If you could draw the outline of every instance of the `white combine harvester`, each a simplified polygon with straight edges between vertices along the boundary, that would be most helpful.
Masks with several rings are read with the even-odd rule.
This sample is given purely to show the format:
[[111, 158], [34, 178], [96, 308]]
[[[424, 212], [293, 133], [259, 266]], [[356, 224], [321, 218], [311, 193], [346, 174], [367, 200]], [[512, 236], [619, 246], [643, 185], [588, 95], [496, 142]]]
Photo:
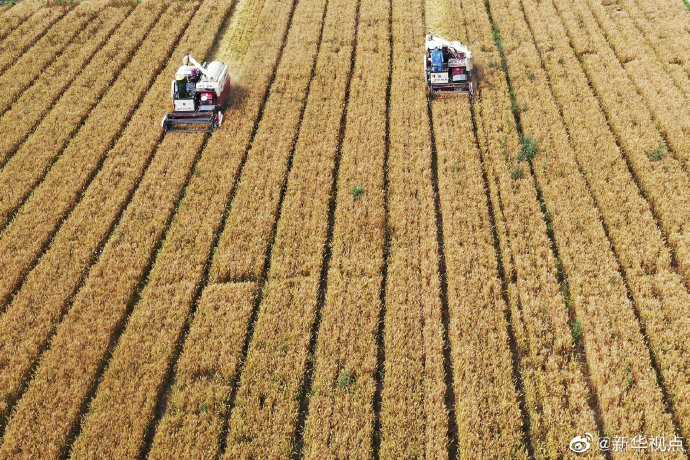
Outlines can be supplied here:
[[[173, 105], [173, 112], [166, 114], [162, 121], [162, 126], [165, 132], [211, 132], [222, 125], [223, 117], [222, 108], [229, 90], [229, 74], [227, 66], [221, 62], [215, 61], [201, 65], [190, 55], [186, 55], [183, 60], [183, 64], [177, 71], [175, 78], [171, 84], [171, 94]], [[181, 125], [186, 125], [189, 129], [175, 129]], [[205, 125], [201, 130], [199, 125]]]
[[432, 96], [438, 93], [469, 93], [471, 98], [474, 94], [473, 81], [473, 59], [471, 51], [459, 41], [450, 42], [431, 32], [426, 36], [425, 43], [426, 51], [424, 61], [424, 65], [427, 81], [428, 93]]

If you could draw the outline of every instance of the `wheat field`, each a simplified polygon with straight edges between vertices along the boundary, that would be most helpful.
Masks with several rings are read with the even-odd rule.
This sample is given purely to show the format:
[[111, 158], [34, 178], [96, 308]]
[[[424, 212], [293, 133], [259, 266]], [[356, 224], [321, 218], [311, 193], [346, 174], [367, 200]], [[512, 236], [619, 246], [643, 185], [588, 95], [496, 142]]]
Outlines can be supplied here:
[[[676, 0], [2, 0], [0, 12], [0, 459], [332, 459], [689, 458], [690, 400], [690, 3]], [[231, 87], [222, 126], [212, 133], [164, 133], [159, 121], [170, 109], [170, 81], [189, 52], [200, 62], [218, 60], [229, 66]], [[422, 61], [428, 31], [465, 43], [474, 55], [476, 93], [429, 97]]]

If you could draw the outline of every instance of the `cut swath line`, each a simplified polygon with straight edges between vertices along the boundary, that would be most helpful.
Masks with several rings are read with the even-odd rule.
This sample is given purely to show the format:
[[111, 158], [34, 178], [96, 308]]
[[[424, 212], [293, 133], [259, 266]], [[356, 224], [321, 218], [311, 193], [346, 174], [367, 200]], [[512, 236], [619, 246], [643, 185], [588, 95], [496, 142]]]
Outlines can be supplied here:
[[[338, 193], [338, 179], [350, 97], [350, 91], [357, 50], [361, 0], [357, 0], [354, 37], [350, 59], [350, 66], [345, 89], [345, 100], [340, 122], [338, 138], [338, 145], [334, 159], [329, 204], [327, 233], [323, 253], [323, 259], [320, 274], [319, 289], [314, 322], [310, 331], [310, 338], [307, 356], [314, 356], [317, 342], [328, 285], [328, 273], [330, 265], [335, 219], [336, 198]], [[299, 404], [294, 444], [293, 443], [292, 459], [297, 460], [304, 457], [304, 432], [309, 409], [309, 397], [313, 383], [314, 371], [314, 360], [306, 359], [301, 390], [299, 396]]]
[[[512, 368], [512, 377], [517, 389], [518, 403], [522, 420], [522, 430], [523, 442], [527, 449], [529, 458], [534, 458], [534, 448], [531, 437], [531, 424], [525, 397], [524, 384], [520, 370], [520, 361], [509, 298], [507, 292], [509, 280], [506, 274], [501, 253], [500, 242], [495, 217], [495, 211], [490, 192], [486, 162], [481, 149], [476, 118], [476, 108], [474, 104], [471, 108], [471, 117], [477, 150], [479, 154], [482, 170], [482, 178], [486, 199], [496, 261], [502, 288], [501, 294], [505, 307], [504, 314], [506, 321]], [[521, 311], [522, 307], [518, 298], [516, 308]], [[501, 207], [500, 190], [497, 194], [499, 199], [498, 207]]]
[[445, 255], [445, 247], [443, 231], [443, 217], [441, 211], [440, 195], [438, 181], [438, 157], [433, 122], [431, 99], [427, 105], [427, 114], [429, 122], [431, 153], [431, 180], [434, 197], [434, 207], [437, 238], [438, 276], [440, 281], [441, 319], [443, 327], [442, 335], [443, 343], [443, 357], [444, 377], [446, 389], [445, 394], [445, 403], [448, 413], [448, 457], [452, 460], [457, 458], [459, 446], [457, 418], [455, 405], [456, 397], [453, 383], [454, 373], [449, 335], [450, 321], [448, 294], [447, 269]]
[[372, 445], [373, 459], [380, 460], [381, 432], [381, 416], [382, 398], [386, 352], [385, 345], [386, 291], [388, 272], [388, 264], [391, 241], [391, 231], [389, 221], [389, 196], [388, 192], [389, 180], [389, 173], [388, 166], [390, 151], [390, 115], [393, 60], [392, 18], [393, 10], [392, 0], [389, 0], [388, 35], [389, 59], [389, 70], [386, 89], [386, 99], [385, 122], [386, 129], [383, 168], [384, 240], [380, 293], [380, 309], [378, 319], [378, 327], [376, 333], [377, 359], [375, 378], [375, 389], [372, 403], [373, 407], [374, 417], [372, 432]]

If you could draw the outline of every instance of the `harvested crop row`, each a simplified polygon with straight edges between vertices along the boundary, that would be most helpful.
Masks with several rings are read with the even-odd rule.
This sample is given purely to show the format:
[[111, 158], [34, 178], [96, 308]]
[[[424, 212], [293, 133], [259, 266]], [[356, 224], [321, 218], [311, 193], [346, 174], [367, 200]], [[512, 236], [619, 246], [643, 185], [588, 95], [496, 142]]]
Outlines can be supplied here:
[[643, 324], [666, 386], [670, 391], [671, 399], [679, 411], [678, 419], [687, 424], [690, 420], [690, 401], [680, 396], [690, 391], [690, 378], [684, 371], [688, 366], [689, 347], [681, 338], [690, 328], [690, 298], [681, 278], [672, 268], [671, 255], [657, 226], [648, 204], [640, 194], [602, 113], [571, 47], [553, 4], [544, 1], [537, 6], [532, 0], [522, 0], [523, 6], [537, 45], [544, 58], [543, 62], [551, 78], [554, 96], [558, 100], [580, 167], [598, 205]]
[[24, 1], [13, 7], [6, 7], [0, 18], [0, 46], [2, 46], [2, 40], [9, 34], [20, 26], [25, 21], [31, 17], [39, 8], [42, 4], [38, 1]]
[[22, 55], [31, 47], [61, 18], [67, 13], [73, 9], [72, 5], [66, 6], [62, 5], [60, 6], [39, 8], [38, 11], [20, 25], [9, 34], [5, 38], [0, 44], [0, 75], [12, 65]]
[[381, 411], [380, 457], [385, 458], [423, 456], [430, 458], [444, 458], [448, 457], [449, 423], [445, 379], [443, 352], [444, 343], [440, 292], [439, 265], [433, 187], [431, 181], [431, 154], [429, 122], [426, 113], [425, 82], [418, 57], [424, 54], [419, 37], [424, 37], [423, 3], [415, 0], [394, 0], [392, 11], [393, 69], [390, 99], [389, 208], [391, 236], [386, 286], [386, 306], [384, 340], [385, 356]]
[[[318, 274], [327, 230], [329, 198], [336, 199], [331, 258], [329, 264], [326, 298], [323, 305], [314, 361], [313, 379], [304, 434], [304, 457], [309, 458], [372, 457], [372, 439], [374, 427], [374, 395], [377, 383], [377, 336], [381, 301], [380, 297], [385, 231], [384, 164], [386, 151], [387, 109], [387, 91], [391, 51], [389, 23], [390, 2], [386, 0], [365, 0], [360, 3], [356, 58], [352, 74], [337, 178], [332, 176], [333, 159], [329, 154], [324, 169], [312, 174], [297, 165], [308, 162], [312, 149], [307, 149], [307, 156], [301, 157], [298, 149], [291, 179], [293, 183], [308, 183], [308, 187], [293, 187], [300, 199], [292, 202], [289, 188], [271, 264], [271, 273], [285, 277], [297, 273]], [[316, 146], [314, 155], [323, 149], [308, 139], [320, 135], [321, 129], [304, 129], [299, 140]], [[308, 217], [290, 212], [290, 203], [297, 212], [300, 204], [308, 209]], [[288, 231], [294, 218], [308, 223], [302, 228]], [[330, 197], [331, 185], [328, 181], [337, 180], [337, 196]]]
[[[42, 85], [41, 100], [48, 107], [53, 100], [47, 91], [49, 80], [59, 80], [61, 90], [68, 86], [76, 74], [106, 39], [97, 40], [101, 35], [106, 37], [115, 26], [110, 23], [122, 20], [130, 10], [130, 6], [116, 7], [107, 7], [103, 0], [82, 3], [59, 21], [37, 42], [33, 52], [26, 53], [19, 58], [16, 63], [0, 76], [0, 87], [5, 88], [0, 94], [0, 114], [4, 114], [13, 104], [22, 108], [21, 112], [12, 119], [13, 124], [6, 124], [5, 120], [0, 118], [0, 127], [7, 135], [23, 121], [22, 115], [27, 112], [42, 114], [36, 99], [36, 92], [30, 98], [18, 96], [31, 85], [32, 91], [36, 85]], [[86, 44], [87, 50], [80, 51]], [[63, 73], [57, 73], [56, 68], [60, 69]]]
[[[282, 2], [267, 3], [259, 23], [274, 26], [261, 34], [250, 49], [252, 66], [242, 70], [251, 76], [252, 88], [237, 108], [244, 107], [247, 113], [234, 113], [234, 106], [226, 115], [237, 122], [228, 129], [218, 130], [208, 142], [180, 205], [140, 297], [115, 350], [91, 405], [91, 410], [84, 420], [81, 434], [75, 443], [74, 454], [78, 456], [102, 455], [131, 456], [143, 449], [147, 431], [151, 429], [158, 399], [167, 386], [178, 351], [177, 345], [182, 339], [189, 316], [207, 274], [207, 260], [221, 221], [223, 210], [235, 180], [265, 93], [260, 90], [270, 82], [290, 18], [292, 5]], [[114, 442], [107, 444], [99, 442], [104, 433]], [[121, 379], [122, 372], [129, 374], [125, 380]]]
[[[593, 386], [596, 392], [605, 430], [631, 436], [644, 431], [672, 434], [673, 428], [670, 417], [666, 412], [644, 340], [624, 285], [610, 280], [619, 275], [619, 267], [584, 179], [579, 171], [556, 105], [550, 93], [549, 82], [542, 68], [519, 4], [512, 2], [491, 2], [492, 15], [499, 29], [511, 31], [502, 35], [509, 74], [521, 112], [520, 117], [524, 132], [535, 136], [540, 143], [533, 161], [535, 174], [552, 217], [555, 238], [573, 298], [573, 304], [585, 350]], [[545, 158], [548, 162], [546, 169], [541, 166]]]
[[[0, 172], [0, 228], [6, 224], [10, 216], [20, 205], [32, 189], [42, 178], [51, 164], [61, 153], [75, 133], [80, 129], [88, 114], [101, 100], [103, 96], [122, 72], [146, 36], [167, 6], [166, 2], [146, 2], [137, 7], [92, 59], [34, 131], [21, 146]], [[137, 70], [144, 76], [145, 72], [141, 68]]]
[[231, 25], [218, 43], [215, 49], [215, 54], [223, 57], [225, 63], [231, 71], [234, 77], [236, 69], [241, 67], [250, 45], [260, 37], [255, 36], [264, 32], [256, 29], [262, 11], [267, 0], [259, 0], [261, 1], [241, 2], [237, 5], [237, 9], [233, 16]]
[[[686, 169], [690, 169], [690, 115], [688, 115], [688, 100], [677, 86], [670, 84], [669, 79], [662, 65], [653, 58], [653, 51], [642, 41], [629, 22], [620, 24], [608, 16], [604, 8], [600, 3], [588, 1], [589, 9], [593, 13], [600, 30], [594, 33], [602, 34], [606, 39], [644, 100], [673, 153], [684, 165]], [[617, 15], [620, 21], [624, 19], [621, 15]], [[586, 8], [583, 4], [577, 6]]]
[[[479, 94], [473, 108], [477, 125], [477, 135], [483, 156], [489, 188], [497, 189], [491, 196], [495, 222], [497, 214], [503, 214], [507, 233], [498, 237], [508, 239], [502, 260], [511, 311], [511, 323], [516, 339], [520, 373], [529, 421], [529, 440], [536, 457], [557, 457], [565, 454], [569, 440], [578, 432], [585, 432], [595, 426], [594, 414], [587, 404], [588, 390], [579, 365], [573, 355], [573, 343], [568, 325], [568, 312], [558, 285], [556, 261], [550, 248], [550, 243], [533, 182], [510, 177], [525, 173], [525, 165], [518, 164], [517, 153], [519, 147], [506, 80], [500, 66], [501, 58], [492, 37], [492, 27], [482, 0], [463, 0], [460, 4], [465, 22], [465, 35], [477, 41], [470, 41], [476, 64], [481, 68]], [[446, 18], [445, 25], [460, 21], [460, 17], [453, 16]], [[506, 259], [513, 259], [512, 263], [506, 263]]]
[[[59, 225], [75, 206], [98, 170], [113, 172], [113, 166], [117, 164], [126, 166], [130, 161], [130, 154], [116, 153], [125, 151], [135, 141], [142, 143], [148, 140], [150, 153], [160, 137], [160, 131], [150, 128], [159, 124], [160, 114], [164, 112], [169, 93], [162, 88], [163, 82], [159, 83], [159, 94], [150, 91], [143, 103], [139, 99], [167, 60], [176, 40], [183, 30], [191, 16], [193, 5], [186, 3], [176, 3], [163, 15], [129, 64], [96, 108], [91, 112], [84, 125], [72, 139], [60, 157], [51, 168], [43, 181], [19, 210], [0, 236], [0, 259], [5, 267], [11, 267], [0, 282], [0, 306], [10, 300], [10, 295], [18, 286], [27, 271], [41, 254]], [[143, 164], [132, 161], [130, 166], [142, 168]], [[120, 136], [113, 152], [109, 151], [119, 134]], [[149, 110], [140, 109], [131, 117], [139, 105]], [[123, 134], [122, 129], [129, 120], [129, 125]], [[103, 211], [100, 207], [92, 212]], [[107, 231], [107, 227], [102, 227], [101, 231]]]
[[[64, 223], [34, 270], [29, 273], [21, 289], [0, 319], [0, 359], [3, 369], [0, 379], [1, 415], [14, 399], [32, 363], [50, 336], [55, 324], [62, 317], [66, 301], [74, 292], [95, 256], [98, 248], [106, 239], [115, 220], [127, 202], [154, 150], [159, 137], [158, 132], [150, 129], [157, 122], [169, 85], [169, 75], [159, 79], [113, 150], [79, 203]], [[149, 38], [161, 37], [151, 41], [167, 55], [157, 56], [163, 63], [170, 50], [188, 24], [198, 5], [191, 3], [180, 3], [156, 27]], [[21, 213], [4, 232], [0, 252], [3, 259], [27, 255], [28, 242], [37, 237], [39, 227], [34, 219], [26, 230], [27, 238], [23, 240], [15, 237], [15, 224], [25, 216]], [[52, 196], [38, 201], [45, 207], [58, 207], [60, 186], [51, 187]], [[13, 274], [19, 280], [22, 272], [8, 272], [2, 283], [4, 288], [10, 287]], [[22, 260], [26, 267], [32, 261], [27, 258]], [[40, 254], [41, 246], [32, 248]], [[178, 65], [177, 61], [170, 64], [171, 68]], [[152, 59], [152, 53], [147, 53], [147, 58]], [[140, 53], [149, 51], [141, 47]], [[16, 258], [10, 264], [19, 263]], [[137, 75], [142, 75], [138, 67]]]
[[[165, 138], [133, 198], [81, 291], [76, 295], [72, 310], [60, 327], [25, 398], [19, 403], [16, 418], [18, 427], [8, 426], [8, 433], [22, 431], [27, 425], [38, 439], [34, 444], [41, 446], [40, 440], [52, 439], [65, 431], [77, 420], [79, 408], [103, 365], [109, 345], [122, 325], [138, 284], [143, 282], [142, 275], [173, 211], [192, 159], [201, 146], [203, 135], [192, 138], [171, 135]], [[190, 32], [182, 41], [175, 58], [190, 49], [199, 57], [204, 57], [211, 45], [215, 34], [206, 32], [207, 39], [199, 44], [197, 37], [200, 29], [217, 30], [232, 5], [227, 3], [205, 2], [189, 28]], [[72, 340], [74, 336], [88, 337], [90, 346], [82, 347], [83, 341], [77, 344]], [[17, 437], [23, 444], [12, 448], [30, 448], [33, 438], [24, 439]], [[205, 181], [208, 174], [197, 168], [194, 180]], [[57, 396], [47, 404], [44, 397], [46, 391]], [[47, 408], [47, 414], [62, 414], [51, 418], [37, 408]], [[173, 58], [167, 70], [175, 68], [178, 62]], [[167, 82], [167, 73], [162, 73], [162, 82]]]
[[[320, 111], [315, 107], [305, 111], [305, 92], [309, 90], [313, 68], [300, 65], [303, 58], [288, 45], [285, 52], [295, 54], [294, 70], [285, 69], [290, 79], [277, 76], [272, 96], [264, 111], [264, 119], [281, 119], [280, 123], [271, 130], [260, 130], [253, 141], [227, 220], [212, 261], [211, 278], [215, 281], [258, 279], [264, 267], [266, 254], [278, 213], [282, 187], [287, 179], [287, 173], [295, 145], [295, 139], [305, 116], [307, 120], [320, 117]], [[323, 39], [344, 54], [350, 45], [351, 35], [333, 36], [336, 32], [325, 26]], [[318, 34], [309, 42], [293, 46], [310, 50], [318, 45]], [[327, 69], [328, 64], [322, 64], [327, 67], [321, 74], [319, 84], [333, 78], [333, 71]], [[322, 102], [328, 102], [329, 94], [322, 93]], [[304, 51], [305, 58], [310, 52]]]
[[175, 383], [171, 390], [166, 413], [157, 429], [149, 459], [191, 458], [219, 458], [221, 437], [229, 409], [227, 403], [238, 369], [257, 290], [257, 283], [245, 282], [241, 283], [208, 285], [204, 290], [178, 363]]
[[460, 452], [482, 456], [496, 455], [506, 458], [524, 458], [526, 454], [521, 428], [521, 416], [515, 387], [512, 381], [511, 354], [504, 311], [506, 307], [501, 296], [501, 283], [499, 279], [480, 160], [471, 125], [468, 121], [471, 117], [469, 100], [463, 97], [460, 101], [445, 99], [433, 103], [433, 120], [438, 161], [438, 180], [447, 271], [449, 315], [450, 320], [449, 335], [452, 352], [457, 417], [459, 428]]

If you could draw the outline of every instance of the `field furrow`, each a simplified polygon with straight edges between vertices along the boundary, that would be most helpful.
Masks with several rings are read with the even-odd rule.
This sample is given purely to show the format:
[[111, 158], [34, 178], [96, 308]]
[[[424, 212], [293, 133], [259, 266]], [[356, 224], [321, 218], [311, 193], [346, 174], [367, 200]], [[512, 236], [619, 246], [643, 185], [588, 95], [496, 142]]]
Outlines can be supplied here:
[[543, 68], [520, 5], [513, 2], [491, 2], [492, 17], [500, 31], [512, 88], [515, 92], [523, 133], [530, 138], [530, 151], [525, 153], [542, 193], [553, 227], [555, 239], [566, 277], [576, 318], [574, 338], [582, 341], [603, 422], [604, 431], [628, 436], [647, 431], [672, 434], [674, 430], [671, 419], [665, 411], [662, 392], [656, 381], [656, 377], [639, 323], [624, 283], [614, 282], [620, 275], [620, 267], [604, 228], [601, 216], [575, 160], [575, 154], [551, 91], [551, 83]]
[[[70, 215], [64, 222], [35, 268], [29, 274], [0, 319], [0, 367], [4, 372], [0, 374], [1, 415], [12, 404], [38, 353], [43, 349], [55, 326], [65, 312], [66, 300], [73, 295], [111, 231], [113, 225], [131, 197], [134, 189], [151, 159], [160, 136], [158, 129], [152, 131], [149, 126], [155, 126], [165, 106], [162, 101], [168, 93], [169, 83], [167, 76], [157, 80], [151, 92], [118, 142], [100, 171]], [[31, 265], [29, 258], [22, 259], [23, 267], [16, 257], [27, 257], [26, 240], [16, 239], [15, 226], [24, 215], [20, 214], [3, 233], [0, 248], [1, 258], [13, 260], [15, 271], [2, 278], [5, 298], [9, 300], [12, 281], [18, 282], [21, 278], [21, 269]], [[187, 26], [198, 6], [193, 3], [181, 3], [173, 7], [172, 14], [156, 25], [162, 40], [156, 41], [160, 48], [165, 42], [163, 36], [168, 37], [168, 52]], [[26, 232], [29, 239], [38, 237], [36, 221], [28, 221]], [[58, 202], [54, 192], [51, 199], [38, 201], [44, 206], [55, 207]], [[35, 245], [34, 258], [42, 252], [40, 245]], [[178, 65], [179, 59], [170, 62], [170, 68]], [[168, 56], [159, 56], [163, 65]], [[179, 50], [175, 57], [183, 56], [184, 51]], [[70, 158], [67, 167], [74, 168]], [[19, 249], [15, 254], [10, 248]]]
[[[194, 311], [198, 294], [207, 281], [209, 252], [216, 243], [223, 212], [255, 126], [254, 122], [260, 114], [266, 92], [260, 90], [272, 81], [276, 61], [281, 55], [285, 38], [292, 17], [293, 3], [282, 2], [266, 2], [259, 24], [264, 33], [258, 35], [246, 59], [252, 66], [244, 69], [239, 81], [250, 81], [254, 87], [241, 99], [232, 98], [238, 109], [243, 107], [246, 111], [233, 113], [233, 104], [225, 118], [237, 122], [215, 132], [205, 147], [193, 178], [187, 188], [140, 297], [137, 302], [94, 396], [73, 450], [75, 456], [94, 456], [111, 455], [128, 457], [140, 453], [145, 454], [151, 445], [157, 418], [164, 414], [166, 394], [173, 377], [173, 368], [180, 353], [180, 345], [188, 328], [188, 320]], [[107, 445], [98, 442], [105, 429], [117, 441]], [[127, 380], [121, 380], [119, 376], [128, 369], [137, 369]], [[154, 336], [150, 334], [152, 324], [156, 324]]]
[[390, 146], [388, 163], [390, 246], [387, 271], [384, 342], [385, 354], [380, 420], [380, 453], [381, 458], [425, 456], [431, 458], [443, 458], [456, 455], [452, 447], [458, 432], [448, 428], [455, 423], [451, 408], [455, 401], [447, 396], [446, 375], [451, 376], [452, 369], [444, 369], [444, 338], [434, 191], [432, 184], [431, 142], [424, 77], [420, 61], [423, 51], [421, 39], [425, 34], [424, 3], [414, 0], [394, 0], [392, 9], [393, 71], [390, 99]]
[[[340, 120], [332, 117], [328, 149], [309, 139], [323, 131], [304, 126], [300, 141], [312, 147], [298, 149], [271, 263], [271, 275], [284, 277], [321, 272], [327, 280], [314, 356], [310, 365], [312, 374], [304, 416], [306, 420], [301, 440], [304, 458], [344, 457], [371, 458], [374, 453], [374, 396], [378, 384], [377, 339], [380, 315], [385, 228], [384, 163], [387, 150], [387, 89], [390, 82], [390, 1], [365, 0], [360, 3], [355, 60], [350, 81], [346, 116], [343, 120], [337, 163], [337, 177], [333, 177], [333, 163]], [[328, 235], [326, 225], [332, 219], [329, 266], [321, 265], [320, 258]], [[303, 221], [306, 225], [295, 229], [293, 221]], [[302, 163], [316, 164], [318, 169], [303, 167]], [[298, 185], [306, 182], [313, 184], [307, 188]], [[333, 153], [324, 156], [318, 154], [324, 151]], [[307, 181], [308, 176], [318, 180]]]
[[[68, 61], [67, 65], [56, 62], [60, 68], [83, 70], [50, 110], [40, 121], [38, 125], [0, 171], [0, 229], [4, 226], [24, 201], [35, 185], [40, 182], [52, 164], [81, 127], [90, 112], [98, 103], [122, 71], [164, 9], [164, 2], [149, 2], [139, 6], [130, 17], [125, 18], [126, 9], [120, 7], [116, 9], [109, 24], [98, 24], [102, 29], [92, 46], [84, 47], [82, 43], [74, 43], [79, 53], [94, 52], [104, 41], [108, 40], [85, 67], [86, 62], [78, 56]], [[46, 88], [55, 77], [48, 68], [42, 75], [48, 77], [44, 85], [37, 84], [24, 94], [34, 93], [34, 88], [49, 94], [52, 88]]]
[[[96, 108], [91, 112], [84, 125], [70, 142], [41, 183], [37, 186], [0, 235], [0, 260], [9, 267], [0, 283], [0, 305], [5, 305], [20, 286], [23, 278], [48, 247], [53, 237], [89, 188], [89, 184], [99, 176], [101, 183], [110, 182], [113, 173], [117, 179], [122, 172], [115, 173], [116, 165], [142, 168], [143, 164], [134, 162], [134, 140], [145, 146], [147, 141], [149, 154], [162, 134], [151, 126], [159, 126], [159, 118], [168, 106], [163, 99], [170, 93], [163, 86], [163, 78], [158, 85], [158, 94], [150, 94], [143, 102], [139, 100], [167, 60], [176, 42], [191, 16], [191, 6], [177, 3], [165, 13], [149, 33], [146, 41]], [[110, 193], [106, 193], [101, 199], [107, 198]], [[73, 223], [80, 218], [72, 218]]]
[[[576, 155], [578, 166], [582, 171], [601, 213], [605, 227], [623, 271], [624, 280], [630, 291], [652, 352], [653, 361], [659, 365], [665, 388], [670, 389], [671, 399], [679, 410], [678, 419], [689, 420], [690, 408], [686, 399], [678, 396], [690, 392], [690, 382], [683, 372], [688, 366], [688, 345], [676, 339], [690, 328], [690, 297], [680, 277], [673, 269], [671, 256], [649, 206], [640, 193], [594, 96], [587, 83], [586, 77], [569, 44], [566, 33], [552, 4], [545, 2], [538, 5], [531, 0], [521, 1], [544, 66], [552, 82], [551, 88], [558, 103]], [[618, 277], [610, 282], [617, 283]]]
[[[74, 77], [101, 46], [110, 33], [124, 18], [131, 8], [127, 6], [108, 7], [103, 0], [83, 3], [62, 18], [36, 44], [35, 52], [23, 54], [13, 66], [0, 76], [0, 85], [5, 89], [0, 95], [0, 115], [4, 114], [13, 105], [21, 111], [11, 111], [14, 116], [10, 125], [0, 117], [0, 128], [9, 134], [21, 124], [25, 123], [24, 118], [28, 113], [36, 117], [42, 113], [38, 100], [46, 106], [50, 106], [52, 101], [49, 80], [60, 84], [58, 94], [70, 85]], [[31, 90], [21, 94], [30, 86]], [[36, 94], [43, 96], [37, 100]]]
[[24, 1], [13, 7], [6, 7], [0, 18], [0, 46], [3, 46], [2, 41], [5, 37], [18, 28], [24, 22], [30, 18], [41, 6], [41, 2], [37, 1]]
[[[574, 433], [583, 432], [595, 426], [594, 413], [587, 403], [589, 397], [586, 378], [574, 356], [574, 346], [568, 325], [569, 313], [559, 288], [557, 262], [551, 250], [549, 237], [538, 200], [538, 194], [532, 181], [521, 180], [517, 177], [530, 171], [518, 161], [519, 139], [512, 113], [507, 82], [501, 68], [501, 56], [492, 38], [492, 25], [482, 0], [464, 1], [459, 4], [464, 24], [464, 36], [468, 37], [479, 71], [479, 93], [473, 108], [486, 179], [490, 197], [494, 225], [498, 224], [500, 214], [506, 227], [504, 235], [497, 228], [496, 237], [505, 239], [499, 270], [510, 307], [509, 323], [516, 342], [519, 377], [529, 419], [529, 446], [536, 457], [557, 457], [563, 454]], [[450, 28], [454, 22], [461, 22], [461, 16], [445, 14], [443, 25]]]
[[48, 7], [45, 6], [40, 8], [28, 19], [22, 23], [11, 32], [5, 38], [0, 44], [0, 76], [11, 66], [26, 52], [32, 53], [39, 49], [32, 47], [40, 41], [42, 36], [48, 32], [55, 23], [75, 7], [71, 4]]

